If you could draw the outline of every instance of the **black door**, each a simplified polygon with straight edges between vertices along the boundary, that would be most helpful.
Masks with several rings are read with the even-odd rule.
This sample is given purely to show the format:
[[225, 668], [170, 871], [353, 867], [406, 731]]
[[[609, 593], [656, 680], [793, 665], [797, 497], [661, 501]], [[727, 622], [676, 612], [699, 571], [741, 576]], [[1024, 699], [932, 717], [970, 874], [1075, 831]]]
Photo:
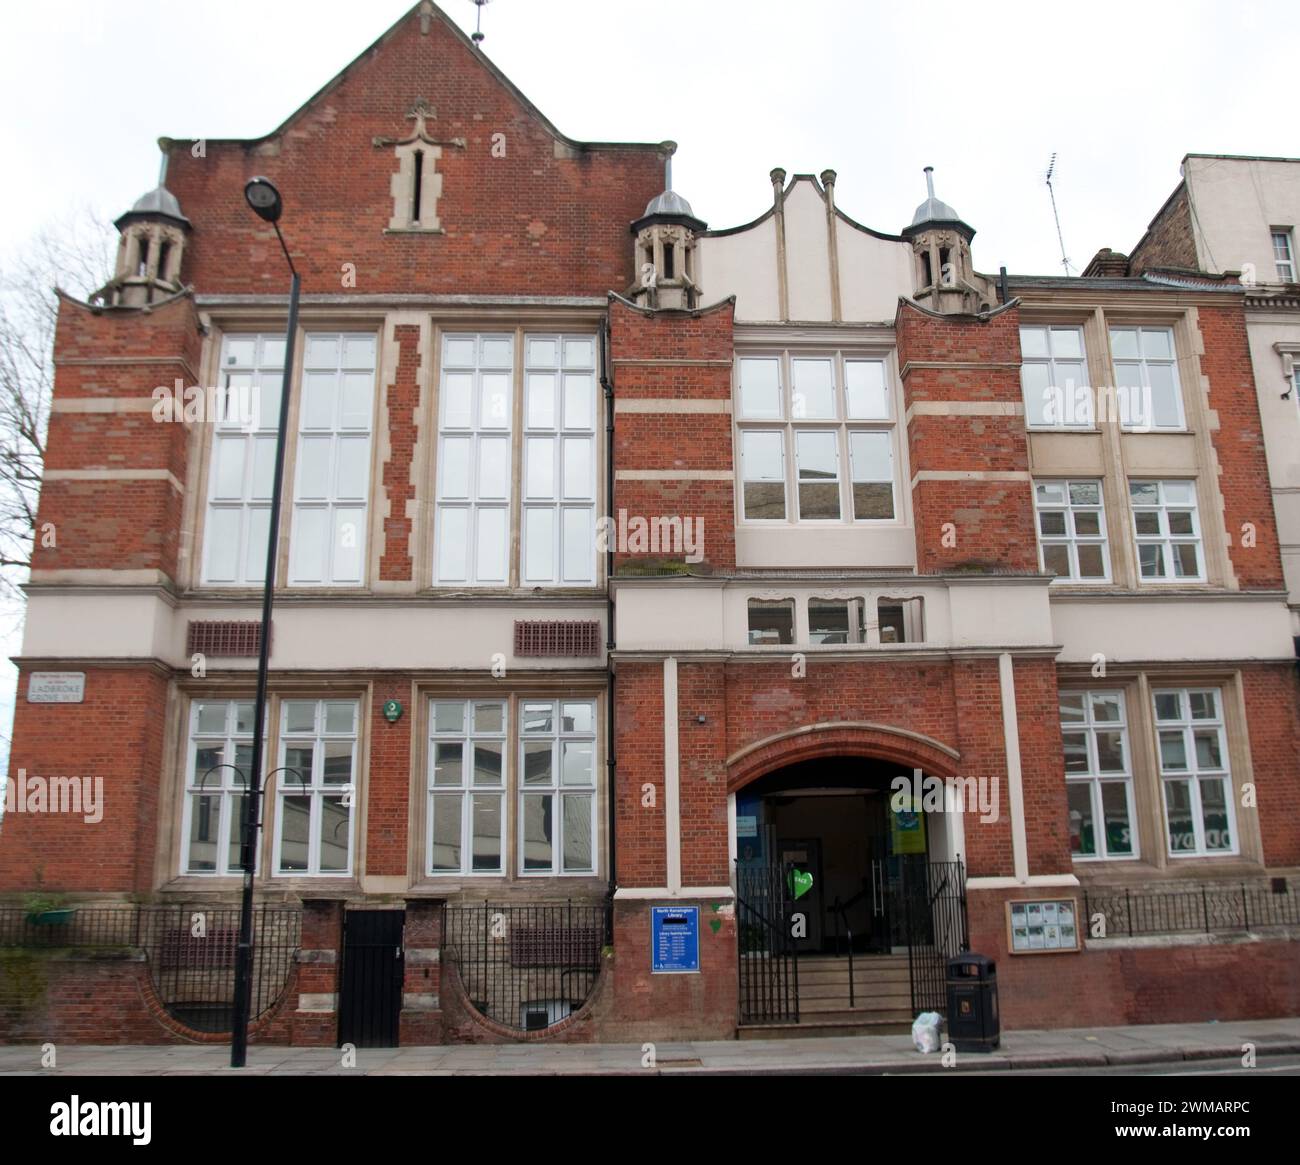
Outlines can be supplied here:
[[404, 912], [393, 910], [347, 911], [345, 917], [339, 1019], [339, 1045], [349, 1043], [357, 1047], [398, 1047], [399, 1016], [401, 1008], [404, 966], [403, 943]]

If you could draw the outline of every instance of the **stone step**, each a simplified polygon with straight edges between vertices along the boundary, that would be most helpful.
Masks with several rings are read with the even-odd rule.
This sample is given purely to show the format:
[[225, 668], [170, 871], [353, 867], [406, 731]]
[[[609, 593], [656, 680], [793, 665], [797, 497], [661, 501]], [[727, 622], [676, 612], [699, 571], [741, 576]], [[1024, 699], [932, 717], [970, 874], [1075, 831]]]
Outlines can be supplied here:
[[740, 1025], [737, 1031], [738, 1039], [819, 1038], [834, 1036], [873, 1035], [910, 1035], [912, 1021], [910, 1014], [906, 1019], [883, 1018], [865, 1018], [858, 1012], [846, 1012], [847, 1018], [835, 1018], [820, 1015], [813, 1022]]

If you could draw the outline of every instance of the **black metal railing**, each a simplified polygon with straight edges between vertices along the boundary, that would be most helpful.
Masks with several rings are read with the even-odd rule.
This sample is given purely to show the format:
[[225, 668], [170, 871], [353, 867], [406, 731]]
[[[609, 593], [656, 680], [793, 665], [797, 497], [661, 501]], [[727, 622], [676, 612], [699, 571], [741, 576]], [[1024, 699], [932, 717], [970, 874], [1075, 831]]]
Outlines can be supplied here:
[[964, 867], [960, 861], [932, 863], [903, 861], [900, 888], [909, 951], [909, 976], [913, 1014], [923, 1011], [946, 1013], [946, 965], [949, 958], [969, 949], [969, 939]]
[[562, 903], [447, 905], [444, 909], [443, 934], [444, 956], [454, 962], [471, 1005], [482, 1015], [506, 1027], [521, 1031], [543, 1030], [576, 1012], [587, 1001], [601, 970], [601, 952], [610, 932], [610, 901], [569, 901]]
[[739, 992], [739, 1014], [741, 1024], [799, 1022], [799, 994], [797, 948], [791, 932], [790, 895], [786, 873], [779, 865], [736, 867]]
[[[17, 947], [144, 950], [156, 992], [170, 1015], [195, 1030], [216, 1033], [230, 1031], [239, 914], [238, 908], [167, 905], [84, 906], [70, 911], [36, 915], [22, 908], [0, 907], [0, 946]], [[285, 989], [301, 939], [301, 911], [294, 907], [256, 907], [253, 919], [255, 940], [251, 1014], [254, 1019], [273, 1008]]]
[[1084, 934], [1091, 938], [1150, 936], [1179, 934], [1244, 932], [1270, 927], [1300, 925], [1300, 894], [1292, 883], [1281, 879], [1276, 883], [1206, 883], [1193, 886], [1087, 889], [1083, 890]]
[[52, 908], [43, 912], [34, 912], [22, 907], [0, 906], [0, 947], [63, 947], [98, 949], [131, 948], [139, 946], [139, 929], [140, 907], [133, 905], [121, 905], [60, 909]]

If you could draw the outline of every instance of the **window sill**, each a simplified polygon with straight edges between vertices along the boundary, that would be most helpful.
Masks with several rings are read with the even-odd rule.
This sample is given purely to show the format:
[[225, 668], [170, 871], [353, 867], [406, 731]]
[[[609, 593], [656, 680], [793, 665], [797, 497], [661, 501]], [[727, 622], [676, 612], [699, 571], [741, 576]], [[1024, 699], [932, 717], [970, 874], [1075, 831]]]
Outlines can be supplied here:
[[446, 235], [446, 229], [440, 227], [430, 228], [415, 226], [396, 228], [390, 227], [383, 230], [383, 235]]

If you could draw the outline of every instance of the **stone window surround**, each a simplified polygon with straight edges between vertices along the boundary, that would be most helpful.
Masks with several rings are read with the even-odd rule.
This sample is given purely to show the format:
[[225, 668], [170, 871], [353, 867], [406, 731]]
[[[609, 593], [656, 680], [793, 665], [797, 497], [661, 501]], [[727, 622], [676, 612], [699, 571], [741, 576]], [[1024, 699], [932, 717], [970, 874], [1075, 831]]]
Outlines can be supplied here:
[[[563, 879], [565, 893], [606, 888], [608, 876], [607, 676], [594, 670], [580, 675], [551, 674], [525, 677], [503, 690], [504, 680], [478, 678], [413, 677], [408, 695], [403, 694], [412, 742], [408, 786], [407, 874], [384, 882], [402, 881], [404, 888], [448, 894], [492, 895], [506, 887], [524, 894], [555, 894], [555, 879]], [[428, 788], [429, 701], [439, 699], [496, 699], [506, 701], [511, 733], [507, 738], [506, 874], [431, 876], [427, 874]], [[518, 734], [515, 721], [524, 700], [568, 699], [595, 701], [595, 872], [579, 874], [521, 874], [518, 869]], [[356, 699], [358, 712], [353, 803], [353, 872], [349, 875], [274, 874], [273, 819], [265, 816], [276, 795], [275, 776], [263, 791], [263, 826], [258, 846], [256, 883], [259, 888], [296, 892], [336, 887], [347, 892], [364, 891], [381, 877], [367, 874], [368, 815], [370, 792], [370, 750], [374, 711], [373, 682], [341, 675], [313, 682], [285, 683], [268, 693], [267, 757], [278, 756], [281, 705], [286, 699]], [[194, 702], [253, 699], [252, 675], [247, 680], [209, 679], [178, 684], [167, 704], [164, 756], [170, 758], [172, 779], [164, 780], [159, 815], [162, 840], [155, 858], [154, 885], [163, 890], [189, 892], [235, 887], [243, 873], [225, 875], [182, 873], [187, 841], [183, 833], [190, 709]]]
[[[255, 883], [264, 889], [315, 890], [325, 886], [359, 889], [365, 862], [369, 756], [370, 692], [367, 683], [334, 678], [313, 684], [283, 684], [268, 692], [263, 767], [268, 772], [278, 766], [283, 705], [286, 700], [323, 700], [356, 701], [357, 713], [352, 814], [352, 872], [348, 874], [278, 874], [274, 846], [280, 774], [272, 774], [263, 786], [260, 805], [262, 821], [256, 859]], [[195, 703], [255, 700], [251, 672], [247, 680], [210, 679], [178, 685], [167, 710], [167, 737], [163, 756], [170, 756], [173, 779], [163, 781], [163, 802], [159, 808], [159, 822], [168, 823], [156, 858], [155, 883], [163, 889], [195, 890], [235, 884], [242, 879], [242, 872], [223, 874], [189, 872], [185, 868], [188, 840], [183, 827], [187, 819], [186, 800], [191, 709]]]
[[[474, 678], [435, 680], [414, 685], [411, 700], [412, 757], [408, 822], [408, 875], [412, 888], [446, 893], [497, 894], [504, 888], [527, 891], [528, 886], [543, 888], [558, 879], [577, 893], [583, 881], [605, 885], [608, 878], [608, 842], [607, 687], [603, 676], [590, 680], [559, 676], [523, 678], [504, 690], [506, 681]], [[506, 807], [502, 840], [504, 873], [428, 873], [429, 796], [428, 777], [431, 702], [492, 699], [505, 703], [506, 715], [504, 802]], [[595, 702], [594, 795], [594, 871], [581, 873], [523, 873], [520, 853], [520, 795], [521, 715], [524, 702], [568, 699]]]
[[[1030, 471], [1033, 479], [1098, 478], [1102, 480], [1111, 559], [1110, 584], [1084, 583], [1090, 591], [1105, 587], [1154, 594], [1173, 586], [1207, 590], [1238, 589], [1223, 521], [1224, 506], [1211, 434], [1218, 426], [1217, 415], [1207, 406], [1208, 380], [1200, 369], [1202, 346], [1195, 307], [1159, 309], [1107, 300], [1104, 304], [1034, 303], [1021, 307], [1022, 324], [1063, 324], [1083, 327], [1087, 368], [1113, 370], [1110, 349], [1111, 326], [1147, 326], [1172, 328], [1186, 430], [1133, 433], [1113, 422], [1069, 430], [1029, 429]], [[1128, 487], [1129, 479], [1195, 479], [1205, 578], [1199, 582], [1142, 580], [1138, 569], [1133, 516]], [[1171, 469], [1159, 461], [1160, 455], [1181, 443], [1190, 447], [1193, 455], [1182, 468]], [[1095, 454], [1083, 459], [1071, 441], [1094, 441], [1098, 446]], [[1144, 464], [1139, 457], [1145, 448], [1152, 450], [1156, 462]], [[1072, 582], [1058, 582], [1054, 588], [1078, 585]], [[1068, 459], [1058, 460], [1058, 449]]]
[[[901, 383], [893, 343], [883, 347], [875, 338], [854, 341], [850, 338], [806, 340], [774, 335], [769, 338], [750, 340], [737, 337], [733, 359], [732, 408], [733, 464], [735, 468], [735, 525], [755, 530], [800, 530], [871, 529], [904, 527], [910, 524], [910, 495]], [[837, 482], [840, 486], [841, 514], [837, 519], [806, 519], [798, 517], [797, 454], [793, 435], [805, 423], [809, 429], [823, 429], [839, 433], [861, 430], [889, 432], [893, 474], [893, 518], [856, 520], [852, 515], [852, 464], [846, 438], [839, 458]], [[742, 435], [746, 431], [780, 432], [787, 435], [783, 448], [785, 488], [785, 517], [781, 519], [749, 519], [744, 516], [744, 477]], [[838, 415], [834, 419], [795, 418], [785, 404], [793, 388], [792, 359], [821, 357], [832, 361]], [[740, 397], [741, 360], [749, 358], [774, 358], [779, 359], [784, 419], [746, 420], [742, 415]], [[879, 360], [884, 366], [889, 414], [888, 419], [850, 419], [843, 415], [845, 398], [844, 363], [852, 359]]]
[[[1075, 858], [1074, 870], [1078, 875], [1104, 880], [1109, 876], [1130, 880], [1142, 869], [1172, 877], [1209, 877], [1256, 872], [1265, 864], [1257, 808], [1241, 806], [1243, 786], [1253, 781], [1243, 690], [1239, 673], [1225, 670], [1108, 668], [1106, 676], [1094, 677], [1086, 666], [1061, 667], [1058, 684], [1062, 691], [1106, 690], [1124, 693], [1138, 858]], [[1235, 805], [1237, 853], [1174, 857], [1169, 854], [1152, 692], [1173, 688], [1218, 688], [1220, 693], [1231, 787]]]
[[[388, 593], [449, 593], [459, 588], [438, 584], [433, 577], [433, 513], [436, 495], [438, 393], [443, 333], [510, 332], [515, 340], [513, 443], [522, 439], [524, 334], [589, 332], [598, 339], [603, 311], [570, 310], [554, 315], [528, 308], [474, 309], [467, 311], [387, 311], [307, 307], [301, 315], [295, 343], [295, 364], [291, 377], [284, 473], [285, 499], [281, 510], [276, 579], [276, 595], [349, 597]], [[288, 580], [293, 511], [292, 499], [306, 335], [326, 331], [374, 332], [378, 343], [365, 559], [362, 586], [290, 586]], [[416, 440], [410, 469], [416, 492], [410, 504], [416, 516], [408, 542], [414, 579], [397, 583], [378, 583], [390, 502], [384, 478], [386, 460], [391, 456], [386, 410], [400, 355], [393, 329], [402, 325], [420, 327]], [[193, 468], [186, 485], [181, 526], [181, 568], [177, 582], [184, 590], [222, 599], [261, 595], [261, 586], [211, 586], [201, 581], [208, 481], [212, 466], [212, 426], [203, 422], [189, 427], [189, 463]], [[218, 383], [224, 335], [283, 332], [283, 319], [263, 309], [204, 320], [209, 328], [200, 365], [203, 385]], [[478, 596], [533, 596], [536, 588], [519, 583], [521, 465], [517, 449], [514, 453], [510, 533], [511, 581], [505, 588], [473, 587]], [[605, 400], [599, 384], [599, 358], [595, 397], [596, 515], [608, 512], [606, 471]], [[546, 594], [603, 593], [607, 582], [605, 554], [595, 555], [596, 578], [590, 586], [547, 586]]]

